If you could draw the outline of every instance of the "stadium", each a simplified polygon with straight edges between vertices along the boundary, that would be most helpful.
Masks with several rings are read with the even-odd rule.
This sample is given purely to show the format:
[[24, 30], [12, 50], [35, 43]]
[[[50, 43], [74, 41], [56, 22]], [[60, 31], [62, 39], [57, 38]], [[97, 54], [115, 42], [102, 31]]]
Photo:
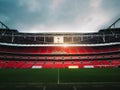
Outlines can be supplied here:
[[14, 29], [11, 29], [2, 22], [0, 22], [1, 26], [0, 31], [0, 81], [1, 85], [0, 88], [3, 89], [8, 89], [9, 88], [13, 90], [20, 89], [26, 89], [33, 90], [31, 89], [44, 90], [79, 90], [84, 89], [82, 90], [95, 89], [107, 89], [112, 90], [113, 88], [117, 89], [120, 88], [120, 52], [120, 28], [115, 28], [116, 23], [120, 20], [119, 18], [117, 21], [116, 21], [106, 29], [99, 30], [99, 32], [91, 33], [70, 33], [66, 32], [62, 33], [63, 32], [57, 33], [59, 32], [49, 33], [24, 33]]

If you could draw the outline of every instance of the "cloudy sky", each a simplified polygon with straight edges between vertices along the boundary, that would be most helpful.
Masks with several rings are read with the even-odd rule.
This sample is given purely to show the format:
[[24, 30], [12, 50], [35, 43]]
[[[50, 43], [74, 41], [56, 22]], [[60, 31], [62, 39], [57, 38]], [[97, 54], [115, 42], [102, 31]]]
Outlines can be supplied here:
[[120, 18], [120, 0], [0, 0], [0, 21], [1, 21], [8, 25], [11, 28], [19, 30], [17, 31], [26, 32], [69, 32], [95, 32], [99, 30], [100, 29], [106, 28], [111, 24], [117, 19]]

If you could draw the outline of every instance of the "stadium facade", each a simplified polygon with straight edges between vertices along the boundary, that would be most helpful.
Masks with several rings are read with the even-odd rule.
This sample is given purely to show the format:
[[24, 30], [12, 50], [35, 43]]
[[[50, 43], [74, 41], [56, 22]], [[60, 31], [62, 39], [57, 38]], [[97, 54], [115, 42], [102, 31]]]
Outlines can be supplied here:
[[109, 28], [100, 30], [98, 32], [92, 33], [57, 33], [59, 32], [53, 33], [26, 33], [20, 32], [16, 30], [10, 29], [4, 24], [0, 21], [1, 26], [0, 31], [0, 68], [115, 68], [120, 67], [120, 28], [110, 28], [115, 25], [116, 22], [112, 24]]

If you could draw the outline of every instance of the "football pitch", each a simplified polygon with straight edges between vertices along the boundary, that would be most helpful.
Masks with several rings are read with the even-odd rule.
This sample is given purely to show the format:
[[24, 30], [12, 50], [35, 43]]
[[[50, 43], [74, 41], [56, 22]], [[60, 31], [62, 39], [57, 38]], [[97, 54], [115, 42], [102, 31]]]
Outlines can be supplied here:
[[97, 68], [95, 69], [0, 69], [0, 83], [32, 83], [49, 84], [69, 84], [86, 83], [97, 83], [104, 82], [102, 83], [111, 82], [120, 82], [120, 68]]
[[97, 68], [95, 69], [0, 69], [0, 90], [97, 90], [111, 90], [115, 89], [116, 90], [120, 90], [120, 68]]

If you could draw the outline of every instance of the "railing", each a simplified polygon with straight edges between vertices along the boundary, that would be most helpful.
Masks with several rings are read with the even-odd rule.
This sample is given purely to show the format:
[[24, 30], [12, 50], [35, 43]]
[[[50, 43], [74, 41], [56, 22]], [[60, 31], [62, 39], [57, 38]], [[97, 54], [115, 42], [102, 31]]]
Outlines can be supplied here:
[[4, 43], [0, 42], [0, 45], [10, 46], [14, 46], [25, 47], [33, 47], [46, 46], [61, 46], [65, 47], [70, 46], [89, 46], [87, 47], [92, 46], [107, 46], [116, 45], [120, 45], [120, 42], [104, 43], [100, 44], [22, 44], [8, 43]]

